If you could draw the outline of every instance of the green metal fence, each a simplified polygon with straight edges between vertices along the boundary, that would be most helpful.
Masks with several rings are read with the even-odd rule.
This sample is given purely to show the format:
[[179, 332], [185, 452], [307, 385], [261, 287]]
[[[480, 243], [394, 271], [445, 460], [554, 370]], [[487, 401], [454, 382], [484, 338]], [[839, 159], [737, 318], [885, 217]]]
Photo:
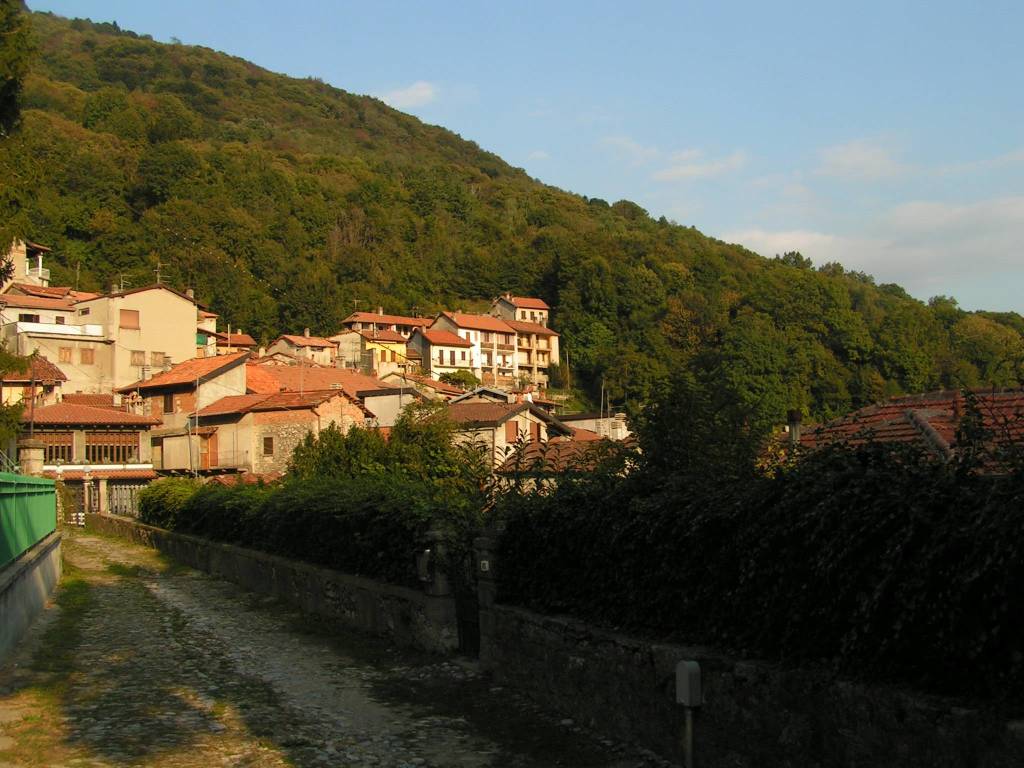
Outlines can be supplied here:
[[56, 529], [56, 501], [55, 484], [53, 480], [4, 472], [0, 472], [0, 568], [6, 565]]

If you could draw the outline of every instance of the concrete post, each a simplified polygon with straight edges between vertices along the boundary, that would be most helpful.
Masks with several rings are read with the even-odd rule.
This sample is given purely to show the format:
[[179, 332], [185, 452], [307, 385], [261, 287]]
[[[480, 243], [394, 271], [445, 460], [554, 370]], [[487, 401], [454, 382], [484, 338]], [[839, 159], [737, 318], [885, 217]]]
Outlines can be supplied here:
[[26, 475], [41, 476], [43, 471], [43, 467], [45, 454], [45, 445], [42, 441], [34, 439], [23, 439], [18, 442], [18, 457], [21, 473]]
[[447, 596], [452, 593], [451, 584], [447, 570], [447, 555], [446, 538], [444, 533], [436, 530], [426, 531], [425, 538], [426, 548], [431, 552], [426, 564], [427, 571], [423, 583], [424, 593], [431, 596]]
[[98, 512], [101, 514], [108, 514], [107, 478], [98, 478]]
[[480, 639], [479, 660], [482, 669], [487, 670], [493, 667], [494, 659], [494, 647], [495, 627], [494, 608], [496, 597], [496, 551], [497, 539], [494, 531], [487, 531], [486, 535], [478, 537], [474, 540], [475, 562], [477, 580]]

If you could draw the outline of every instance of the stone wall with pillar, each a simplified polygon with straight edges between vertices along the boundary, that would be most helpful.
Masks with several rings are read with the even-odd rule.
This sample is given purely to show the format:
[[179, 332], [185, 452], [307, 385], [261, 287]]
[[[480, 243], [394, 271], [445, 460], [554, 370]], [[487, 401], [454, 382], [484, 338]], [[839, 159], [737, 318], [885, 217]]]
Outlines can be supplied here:
[[33, 476], [42, 476], [45, 456], [45, 445], [42, 441], [30, 438], [26, 438], [18, 441], [18, 463], [22, 474]]

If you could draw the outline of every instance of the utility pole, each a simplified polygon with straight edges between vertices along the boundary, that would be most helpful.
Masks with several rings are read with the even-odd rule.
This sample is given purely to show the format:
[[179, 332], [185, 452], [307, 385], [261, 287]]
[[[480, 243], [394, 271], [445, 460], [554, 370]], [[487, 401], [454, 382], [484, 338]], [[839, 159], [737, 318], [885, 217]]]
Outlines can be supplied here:
[[156, 284], [159, 285], [161, 284], [161, 278], [162, 264], [160, 259], [158, 258], [157, 264], [155, 270]]

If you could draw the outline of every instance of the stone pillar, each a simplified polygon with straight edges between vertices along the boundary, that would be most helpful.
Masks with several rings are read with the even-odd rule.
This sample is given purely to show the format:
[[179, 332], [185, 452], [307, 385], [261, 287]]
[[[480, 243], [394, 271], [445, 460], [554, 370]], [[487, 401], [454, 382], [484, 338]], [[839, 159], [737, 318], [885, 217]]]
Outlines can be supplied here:
[[425, 549], [419, 558], [418, 569], [423, 588], [425, 594], [437, 597], [450, 595], [452, 591], [449, 576], [447, 572], [447, 551], [445, 534], [439, 531], [431, 530], [425, 533]]
[[474, 556], [477, 580], [480, 640], [479, 657], [481, 668], [485, 670], [492, 668], [494, 661], [493, 647], [495, 634], [494, 606], [496, 598], [496, 547], [497, 543], [496, 532], [488, 530], [485, 535], [478, 537], [474, 540]]
[[45, 454], [45, 444], [39, 440], [26, 438], [18, 442], [18, 457], [21, 473], [26, 475], [41, 476], [43, 471], [43, 467]]
[[98, 478], [98, 512], [101, 514], [108, 514], [107, 478]]

